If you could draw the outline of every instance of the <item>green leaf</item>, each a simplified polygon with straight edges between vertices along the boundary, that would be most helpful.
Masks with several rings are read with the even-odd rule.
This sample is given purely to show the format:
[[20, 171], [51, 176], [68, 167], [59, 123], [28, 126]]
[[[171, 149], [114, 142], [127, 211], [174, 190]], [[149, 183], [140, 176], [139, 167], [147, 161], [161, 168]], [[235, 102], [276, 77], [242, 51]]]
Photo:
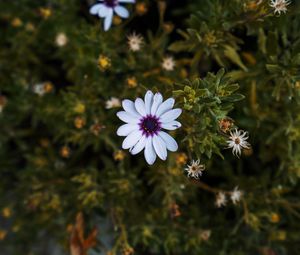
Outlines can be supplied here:
[[225, 48], [224, 52], [225, 56], [229, 59], [235, 64], [242, 68], [245, 72], [246, 71], [248, 70], [246, 66], [243, 63], [239, 55], [236, 50], [236, 48], [235, 50], [232, 46], [226, 45], [225, 44]]
[[279, 65], [271, 64], [266, 64], [266, 66], [267, 70], [271, 72], [272, 73], [279, 73], [283, 70], [282, 69]]
[[266, 42], [267, 38], [265, 34], [263, 29], [261, 28], [259, 29], [258, 40], [258, 46], [262, 53], [263, 52], [265, 55], [266, 53]]
[[181, 95], [185, 92], [182, 90], [175, 90], [177, 91], [173, 91], [173, 95], [176, 97]]
[[168, 47], [169, 50], [171, 51], [178, 52], [186, 50], [189, 50], [193, 45], [194, 44], [190, 44], [185, 41], [177, 41], [179, 42], [175, 42]]
[[244, 95], [240, 94], [232, 94], [234, 95], [225, 96], [227, 97], [222, 97], [222, 101], [235, 102], [243, 100], [245, 97]]

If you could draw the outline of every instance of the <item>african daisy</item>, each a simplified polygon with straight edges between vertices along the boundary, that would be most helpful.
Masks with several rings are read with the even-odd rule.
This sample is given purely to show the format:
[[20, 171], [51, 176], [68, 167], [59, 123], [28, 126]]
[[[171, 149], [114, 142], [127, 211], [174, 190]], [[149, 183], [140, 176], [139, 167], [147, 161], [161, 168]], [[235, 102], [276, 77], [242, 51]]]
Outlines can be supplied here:
[[167, 156], [167, 150], [174, 152], [178, 149], [177, 143], [170, 135], [163, 131], [163, 129], [168, 130], [174, 130], [182, 126], [178, 121], [174, 120], [179, 117], [182, 112], [180, 108], [172, 109], [174, 105], [175, 101], [172, 97], [164, 101], [162, 95], [159, 93], [154, 94], [150, 91], [146, 92], [144, 100], [138, 97], [134, 102], [130, 100], [123, 100], [122, 105], [125, 111], [118, 112], [117, 115], [120, 119], [126, 123], [117, 130], [117, 135], [122, 136], [126, 136], [122, 144], [122, 149], [128, 149], [132, 155], [138, 154], [140, 152], [144, 149], [144, 155], [148, 164], [151, 165], [155, 162], [157, 155], [161, 160], [166, 160]]
[[104, 31], [108, 31], [111, 26], [114, 12], [119, 16], [122, 18], [128, 18], [129, 14], [128, 10], [124, 7], [119, 4], [122, 3], [135, 3], [135, 0], [98, 0], [98, 3], [94, 4], [90, 9], [90, 14], [94, 15], [98, 15], [100, 18], [104, 18]]

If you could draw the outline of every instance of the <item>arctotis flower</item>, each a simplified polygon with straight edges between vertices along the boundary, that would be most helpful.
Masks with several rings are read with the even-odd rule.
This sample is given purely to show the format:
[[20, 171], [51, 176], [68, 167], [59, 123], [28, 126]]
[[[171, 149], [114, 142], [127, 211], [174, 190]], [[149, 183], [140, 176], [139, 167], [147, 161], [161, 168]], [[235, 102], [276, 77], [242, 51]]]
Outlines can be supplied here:
[[108, 31], [111, 26], [114, 12], [119, 16], [122, 18], [128, 18], [129, 14], [128, 10], [124, 7], [119, 4], [122, 3], [135, 3], [135, 0], [98, 0], [98, 3], [94, 4], [90, 9], [90, 13], [93, 15], [97, 15], [101, 18], [104, 18], [104, 31]]
[[250, 148], [251, 145], [246, 141], [248, 138], [247, 133], [248, 135], [248, 133], [242, 130], [238, 130], [236, 129], [232, 132], [231, 130], [229, 140], [227, 141], [228, 145], [228, 148], [232, 148], [232, 152], [235, 156], [239, 157], [243, 148], [247, 149], [251, 149]]
[[155, 161], [157, 156], [162, 160], [166, 160], [167, 156], [167, 150], [174, 152], [178, 149], [177, 143], [170, 135], [163, 131], [163, 129], [168, 130], [174, 130], [181, 127], [181, 124], [176, 120], [182, 112], [180, 108], [172, 109], [174, 105], [175, 101], [172, 97], [164, 101], [162, 96], [159, 92], [154, 95], [151, 91], [147, 91], [144, 100], [137, 98], [134, 102], [130, 100], [123, 100], [122, 105], [125, 111], [118, 112], [117, 115], [120, 119], [126, 123], [117, 130], [117, 135], [126, 137], [123, 142], [122, 147], [124, 149], [128, 149], [132, 155], [138, 154], [140, 152], [144, 149], [144, 155], [148, 164], [152, 165]]

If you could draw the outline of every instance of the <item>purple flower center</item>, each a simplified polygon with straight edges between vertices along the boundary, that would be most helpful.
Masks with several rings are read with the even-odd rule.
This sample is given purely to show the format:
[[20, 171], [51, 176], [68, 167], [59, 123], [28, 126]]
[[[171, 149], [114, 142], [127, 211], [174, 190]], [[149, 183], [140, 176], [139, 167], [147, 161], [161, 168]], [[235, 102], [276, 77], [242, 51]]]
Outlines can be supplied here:
[[118, 0], [104, 0], [104, 4], [108, 7], [112, 8], [118, 5]]
[[160, 119], [155, 116], [150, 114], [146, 116], [141, 119], [139, 124], [140, 128], [140, 130], [144, 133], [142, 134], [147, 136], [145, 137], [151, 136], [159, 134], [158, 133], [161, 129], [161, 124], [159, 120]]

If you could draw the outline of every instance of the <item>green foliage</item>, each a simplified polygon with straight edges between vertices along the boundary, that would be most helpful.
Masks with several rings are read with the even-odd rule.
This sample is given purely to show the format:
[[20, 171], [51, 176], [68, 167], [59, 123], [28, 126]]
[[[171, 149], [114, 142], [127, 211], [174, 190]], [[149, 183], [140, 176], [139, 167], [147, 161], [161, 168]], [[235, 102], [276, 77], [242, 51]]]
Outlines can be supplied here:
[[[53, 250], [45, 251], [45, 247], [60, 246], [58, 254], [69, 254], [70, 238], [77, 213], [83, 211], [87, 234], [95, 226], [99, 229], [96, 246], [88, 250], [88, 254], [130, 255], [133, 249], [136, 254], [216, 254], [221, 255], [276, 254], [299, 254], [300, 226], [299, 180], [300, 170], [300, 21], [298, 1], [292, 1], [286, 13], [275, 14], [268, 1], [245, 0], [139, 1], [134, 5], [124, 4], [131, 14], [130, 19], [114, 20], [114, 26], [107, 33], [102, 30], [103, 20], [89, 15], [89, 7], [95, 1], [51, 0], [0, 1], [0, 175], [0, 246], [1, 254], [55, 254]], [[166, 98], [174, 96], [177, 107], [184, 110], [179, 120], [183, 127], [170, 133], [179, 144], [179, 152], [169, 153], [166, 161], [157, 160], [154, 166], [147, 165], [142, 154], [133, 156], [121, 149], [122, 139], [115, 134], [121, 124], [116, 115], [121, 106], [107, 107], [107, 101], [114, 97], [120, 100], [142, 97], [148, 89], [160, 93]], [[227, 142], [234, 128], [249, 132], [250, 149], [243, 149], [240, 158], [233, 157]], [[189, 178], [185, 170], [192, 160], [198, 160], [205, 166], [200, 179]], [[135, 52], [128, 49], [128, 37], [134, 30], [144, 38], [141, 50]], [[171, 55], [175, 61], [174, 71], [162, 68], [162, 61]], [[221, 208], [216, 208], [216, 197], [221, 192], [227, 197], [227, 205]], [[230, 198], [236, 186], [243, 192], [242, 198], [236, 203]], [[65, 34], [67, 41], [61, 45], [56, 42], [59, 34]]]
[[210, 73], [203, 79], [196, 79], [192, 81], [187, 80], [182, 84], [177, 84], [184, 89], [180, 90], [176, 90], [173, 92], [175, 97], [186, 111], [185, 117], [183, 122], [187, 128], [186, 129], [186, 135], [182, 142], [187, 142], [187, 147], [189, 148], [191, 153], [195, 153], [197, 158], [199, 158], [204, 154], [209, 158], [211, 158], [213, 152], [224, 158], [223, 157], [220, 151], [220, 146], [224, 145], [224, 137], [219, 132], [219, 122], [223, 119], [227, 117], [229, 112], [233, 109], [233, 103], [242, 100], [244, 96], [234, 92], [239, 89], [239, 85], [231, 83], [228, 77], [224, 77], [225, 69], [221, 69], [216, 75]]

